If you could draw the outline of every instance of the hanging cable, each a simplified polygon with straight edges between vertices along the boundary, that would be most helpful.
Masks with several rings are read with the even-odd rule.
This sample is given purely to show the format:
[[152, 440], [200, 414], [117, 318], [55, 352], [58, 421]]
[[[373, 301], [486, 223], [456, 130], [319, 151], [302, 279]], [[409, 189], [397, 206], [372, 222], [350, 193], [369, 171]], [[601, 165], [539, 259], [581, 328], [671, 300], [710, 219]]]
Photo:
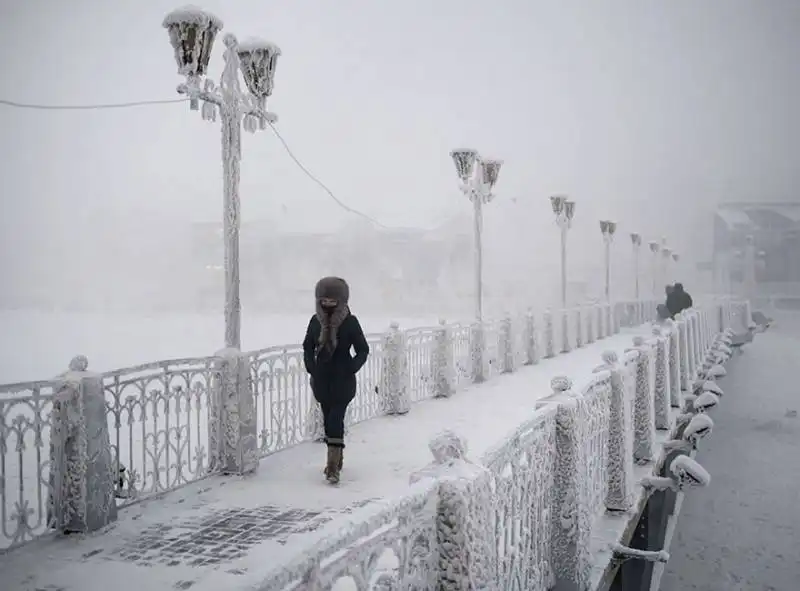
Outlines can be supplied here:
[[151, 100], [117, 103], [79, 105], [58, 105], [36, 104], [27, 103], [12, 101], [5, 99], [0, 99], [0, 104], [17, 108], [40, 110], [97, 110], [127, 108], [143, 106], [167, 104], [185, 102], [188, 98]]

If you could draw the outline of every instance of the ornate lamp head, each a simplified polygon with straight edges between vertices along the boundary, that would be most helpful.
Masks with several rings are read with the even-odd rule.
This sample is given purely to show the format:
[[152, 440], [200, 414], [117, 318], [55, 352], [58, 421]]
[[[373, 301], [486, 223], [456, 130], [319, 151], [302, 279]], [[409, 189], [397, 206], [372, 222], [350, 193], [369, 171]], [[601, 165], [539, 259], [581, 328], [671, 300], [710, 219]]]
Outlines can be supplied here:
[[173, 11], [166, 15], [161, 26], [167, 29], [178, 67], [178, 73], [189, 78], [199, 78], [205, 75], [216, 35], [223, 27], [223, 22], [213, 14], [193, 7], [188, 6]]
[[642, 239], [640, 234], [634, 232], [630, 234], [633, 246], [637, 247], [641, 245]]
[[260, 103], [264, 103], [267, 97], [271, 96], [273, 89], [275, 72], [278, 58], [281, 54], [281, 50], [277, 45], [262, 39], [252, 38], [238, 44], [237, 51], [245, 83], [250, 93], [258, 99]]
[[456, 168], [459, 178], [463, 183], [467, 183], [473, 176], [475, 168], [475, 164], [478, 158], [478, 154], [476, 150], [470, 149], [457, 149], [450, 152], [450, 154]]
[[678, 262], [680, 257], [678, 253], [672, 253], [672, 258], [674, 262]]
[[663, 256], [668, 259], [672, 256], [672, 251], [670, 248], [666, 247], [662, 247], [661, 251]]
[[617, 226], [616, 222], [611, 221], [607, 221], [607, 226], [609, 235], [613, 237], [616, 231]]
[[565, 208], [565, 205], [567, 201], [567, 197], [563, 195], [555, 195], [550, 197], [551, 204], [554, 214], [561, 215]]
[[500, 169], [502, 167], [503, 161], [499, 160], [486, 160], [480, 162], [483, 183], [491, 189], [493, 188], [497, 181]]
[[570, 222], [574, 218], [575, 208], [575, 202], [570, 200], [564, 201], [564, 211], [567, 218]]
[[600, 220], [599, 224], [600, 224], [601, 233], [604, 235], [608, 234], [608, 224], [609, 222], [605, 220]]
[[648, 244], [649, 248], [652, 253], [658, 253], [660, 249], [660, 244], [655, 241], [650, 241]]

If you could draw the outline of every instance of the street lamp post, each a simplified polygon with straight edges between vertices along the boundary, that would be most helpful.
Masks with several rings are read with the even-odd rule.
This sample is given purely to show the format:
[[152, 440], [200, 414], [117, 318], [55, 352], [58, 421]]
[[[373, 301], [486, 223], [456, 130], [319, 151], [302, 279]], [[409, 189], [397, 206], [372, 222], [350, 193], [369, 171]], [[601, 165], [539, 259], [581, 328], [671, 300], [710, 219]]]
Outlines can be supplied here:
[[639, 274], [640, 256], [640, 252], [642, 241], [641, 235], [637, 233], [631, 233], [630, 235], [633, 248], [633, 259], [635, 283], [635, 300], [639, 301], [640, 295], [640, 279]]
[[667, 247], [662, 243], [661, 251], [662, 255], [662, 276], [666, 282], [672, 284], [672, 276], [670, 272], [670, 262], [672, 259], [672, 250], [668, 247]]
[[[187, 79], [177, 87], [178, 93], [188, 96], [191, 110], [200, 110], [203, 120], [215, 121], [218, 113], [221, 120], [221, 140], [223, 175], [223, 223], [225, 291], [225, 343], [227, 348], [241, 349], [241, 316], [239, 260], [240, 202], [239, 192], [242, 126], [248, 133], [266, 129], [267, 125], [277, 121], [277, 115], [266, 111], [266, 100], [272, 94], [277, 58], [282, 54], [278, 46], [266, 41], [255, 39], [239, 43], [234, 35], [226, 34], [222, 40], [225, 46], [223, 70], [218, 88], [208, 77], [204, 80], [215, 38], [223, 27], [222, 21], [210, 13], [194, 8], [182, 8], [169, 13], [163, 21], [163, 27], [167, 29], [178, 67], [178, 73]], [[240, 84], [240, 71], [248, 91], [243, 91]]]
[[653, 255], [652, 267], [653, 285], [653, 293], [654, 297], [659, 297], [658, 288], [659, 281], [658, 272], [658, 255], [660, 248], [660, 244], [654, 241], [650, 241], [648, 244], [650, 251]]
[[745, 241], [744, 264], [744, 272], [745, 296], [750, 299], [754, 298], [756, 289], [756, 251], [754, 237], [753, 235], [747, 235]]
[[550, 196], [552, 209], [556, 217], [556, 223], [560, 230], [560, 234], [561, 242], [560, 246], [561, 264], [561, 298], [562, 308], [566, 310], [567, 304], [567, 273], [566, 269], [567, 261], [567, 236], [575, 211], [575, 203], [562, 195]]
[[680, 257], [677, 252], [673, 252], [671, 257], [672, 259], [672, 281], [678, 281], [677, 267]]
[[605, 267], [605, 298], [607, 303], [610, 303], [610, 248], [616, 229], [616, 222], [605, 220], [600, 220], [600, 227], [604, 243]]
[[483, 160], [476, 150], [468, 149], [458, 149], [451, 151], [451, 157], [454, 162], [460, 182], [460, 187], [465, 196], [469, 198], [473, 205], [474, 217], [475, 293], [475, 316], [478, 323], [483, 321], [483, 254], [482, 241], [483, 219], [483, 206], [491, 202], [495, 196], [492, 190], [496, 183], [503, 162], [499, 160]]

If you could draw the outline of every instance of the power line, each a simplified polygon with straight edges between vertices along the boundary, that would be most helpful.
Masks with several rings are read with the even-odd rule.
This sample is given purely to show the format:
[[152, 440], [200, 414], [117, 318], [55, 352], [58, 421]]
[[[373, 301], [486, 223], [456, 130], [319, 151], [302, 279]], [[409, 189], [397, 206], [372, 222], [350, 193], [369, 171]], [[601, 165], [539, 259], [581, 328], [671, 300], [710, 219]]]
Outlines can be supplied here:
[[391, 229], [368, 215], [352, 208], [341, 201], [335, 195], [327, 186], [308, 170], [295, 155], [284, 138], [282, 136], [273, 123], [269, 122], [270, 127], [290, 157], [303, 172], [324, 191], [342, 208], [350, 213], [360, 216], [367, 220], [384, 229]]
[[119, 103], [93, 104], [83, 105], [58, 105], [36, 104], [17, 102], [4, 99], [0, 99], [0, 104], [17, 108], [40, 110], [97, 110], [127, 108], [143, 106], [167, 104], [185, 102], [189, 98], [178, 98], [176, 99], [148, 100]]
[[[0, 98], [0, 104], [16, 108], [39, 110], [93, 110], [116, 109], [187, 102], [188, 98], [178, 98], [176, 99], [169, 99], [138, 101], [118, 103], [72, 105], [55, 105], [24, 103]], [[347, 205], [342, 201], [298, 159], [286, 141], [273, 123], [269, 122], [270, 127], [289, 156], [305, 175], [321, 188], [334, 202], [347, 212], [359, 216], [384, 229], [391, 229], [370, 216]]]

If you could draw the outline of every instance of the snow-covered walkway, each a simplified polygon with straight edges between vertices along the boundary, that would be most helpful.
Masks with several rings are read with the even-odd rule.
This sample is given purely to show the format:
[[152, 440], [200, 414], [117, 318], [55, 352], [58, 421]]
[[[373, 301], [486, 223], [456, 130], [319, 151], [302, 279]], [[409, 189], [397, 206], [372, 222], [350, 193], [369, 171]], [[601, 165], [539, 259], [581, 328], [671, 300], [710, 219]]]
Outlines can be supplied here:
[[697, 459], [712, 474], [709, 488], [686, 493], [670, 550], [671, 557], [661, 582], [661, 591], [792, 591], [800, 588], [800, 419], [800, 391], [796, 374], [800, 365], [800, 313], [776, 313], [776, 324], [765, 333], [758, 335], [755, 342], [729, 364], [727, 377], [720, 383], [726, 395], [714, 413], [715, 432], [702, 443]]
[[0, 576], [4, 588], [17, 590], [106, 591], [111, 584], [116, 591], [151, 589], [233, 590], [254, 589], [267, 572], [300, 550], [319, 526], [334, 519], [345, 519], [347, 511], [377, 499], [398, 496], [407, 487], [410, 474], [430, 462], [429, 439], [444, 429], [452, 429], [467, 439], [471, 458], [477, 459], [534, 413], [536, 400], [551, 394], [549, 383], [555, 375], [571, 376], [577, 388], [588, 381], [604, 350], [612, 349], [621, 354], [636, 334], [650, 335], [649, 327], [622, 330], [621, 334], [456, 393], [452, 398], [426, 401], [414, 405], [407, 416], [376, 418], [353, 427], [348, 436], [342, 482], [336, 489], [325, 483], [322, 474], [325, 447], [317, 443], [302, 444], [262, 459], [258, 473], [249, 477], [212, 477], [157, 499], [144, 502], [122, 511], [119, 521], [104, 532], [90, 536], [42, 540], [0, 558]]

